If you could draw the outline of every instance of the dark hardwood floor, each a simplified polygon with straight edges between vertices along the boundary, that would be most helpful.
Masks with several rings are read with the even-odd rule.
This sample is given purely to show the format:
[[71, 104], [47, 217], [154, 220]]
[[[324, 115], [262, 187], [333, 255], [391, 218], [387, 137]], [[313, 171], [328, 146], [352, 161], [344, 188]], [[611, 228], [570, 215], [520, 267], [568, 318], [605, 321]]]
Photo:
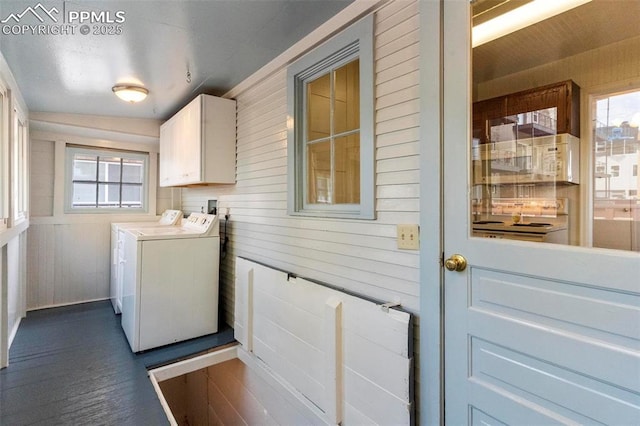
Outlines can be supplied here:
[[9, 367], [0, 370], [0, 426], [39, 425], [164, 425], [168, 422], [147, 374], [147, 367], [166, 363], [234, 340], [232, 330], [227, 327], [218, 334], [137, 354], [132, 353], [120, 325], [120, 318], [114, 314], [109, 300], [30, 312], [22, 321], [10, 350]]

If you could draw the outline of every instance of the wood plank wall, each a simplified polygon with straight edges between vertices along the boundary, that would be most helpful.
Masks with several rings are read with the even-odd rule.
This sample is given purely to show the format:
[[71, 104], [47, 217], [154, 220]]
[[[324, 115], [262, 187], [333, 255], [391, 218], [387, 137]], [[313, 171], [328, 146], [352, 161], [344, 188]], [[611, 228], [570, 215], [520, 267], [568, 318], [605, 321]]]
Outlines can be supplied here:
[[76, 224], [32, 224], [28, 232], [28, 240], [29, 254], [27, 258], [28, 279], [27, 292], [27, 308], [30, 309], [109, 298], [110, 250], [110, 223], [78, 223]]
[[[396, 224], [419, 223], [419, 31], [418, 2], [414, 0], [398, 0], [389, 3], [375, 13], [374, 22], [376, 125], [376, 220], [344, 220], [294, 217], [287, 215], [287, 197], [286, 68], [279, 71], [237, 96], [237, 185], [216, 185], [183, 189], [181, 208], [187, 213], [206, 209], [208, 199], [216, 198], [222, 216], [229, 208], [230, 218], [226, 227], [229, 239], [228, 251], [221, 263], [220, 300], [225, 322], [233, 325], [234, 290], [234, 256], [244, 256], [377, 299], [398, 302], [415, 316], [414, 326], [416, 367], [415, 378], [419, 377], [419, 282], [419, 251], [398, 250], [396, 243]], [[221, 220], [221, 234], [224, 239], [225, 222]]]
[[31, 142], [30, 171], [30, 200], [31, 216], [53, 216], [54, 184], [54, 159], [55, 145], [53, 141], [44, 141], [31, 138]]
[[[236, 301], [234, 335], [240, 345], [160, 369], [153, 372], [178, 424], [364, 424], [405, 425], [414, 424], [414, 402], [412, 390], [413, 351], [411, 341], [411, 314], [394, 309], [385, 309], [372, 302], [245, 259], [236, 258]], [[191, 370], [187, 375], [166, 379]]]
[[[64, 214], [64, 169], [65, 165], [64, 146], [66, 142], [99, 147], [107, 146], [146, 152], [148, 146], [74, 137], [69, 135], [35, 130], [31, 132], [30, 189], [31, 222], [27, 234], [27, 310], [109, 298], [110, 256], [110, 228], [112, 222], [154, 221], [158, 218], [153, 214]], [[173, 207], [173, 190], [169, 188], [158, 188], [154, 205], [157, 213]], [[138, 129], [142, 132], [145, 128], [146, 121], [138, 122]], [[157, 158], [154, 153], [150, 158]]]
[[[244, 256], [382, 300], [399, 301], [410, 312], [417, 314], [419, 307], [419, 252], [398, 250], [396, 246], [396, 224], [419, 222], [419, 136], [418, 3], [414, 1], [394, 1], [375, 13], [376, 127], [376, 220], [346, 220], [292, 217], [287, 214], [286, 69], [280, 70], [250, 89], [237, 96], [237, 184], [233, 186], [211, 186], [182, 189], [182, 207], [185, 212], [199, 211], [212, 198], [217, 198], [221, 215], [229, 209], [230, 219], [227, 226], [230, 242], [227, 255], [222, 264], [221, 297], [228, 323], [233, 324], [233, 258], [237, 255]], [[221, 232], [226, 228], [222, 221]]]
[[236, 298], [234, 336], [242, 344], [240, 356], [243, 361], [256, 360], [265, 365], [267, 370], [294, 388], [293, 395], [311, 402], [322, 411], [321, 417], [331, 424], [412, 424], [413, 401], [412, 388], [413, 353], [411, 339], [411, 317], [408, 313], [392, 309], [384, 309], [375, 303], [332, 289], [239, 257], [236, 261]]

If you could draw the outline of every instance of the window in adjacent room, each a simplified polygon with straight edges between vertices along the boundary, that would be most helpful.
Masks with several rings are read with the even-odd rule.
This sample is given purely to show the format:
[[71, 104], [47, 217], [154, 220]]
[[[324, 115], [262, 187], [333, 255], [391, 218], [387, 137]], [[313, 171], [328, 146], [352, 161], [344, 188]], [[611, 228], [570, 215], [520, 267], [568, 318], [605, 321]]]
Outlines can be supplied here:
[[611, 168], [611, 177], [619, 177], [620, 171], [620, 166], [618, 165], [612, 165]]
[[592, 104], [594, 121], [593, 138], [593, 164], [595, 172], [593, 178], [593, 228], [592, 241], [594, 247], [608, 248], [640, 252], [640, 201], [638, 197], [638, 190], [640, 183], [637, 172], [640, 161], [640, 89], [636, 88], [630, 91], [607, 93], [595, 97]]
[[362, 20], [291, 65], [288, 70], [289, 146], [289, 193], [293, 195], [289, 201], [289, 214], [353, 218], [374, 218], [374, 151], [373, 128], [373, 50], [372, 17]]
[[76, 147], [67, 147], [67, 199], [66, 208], [67, 212], [105, 212], [120, 211], [124, 209], [146, 212], [147, 208], [147, 183], [148, 155], [141, 153], [88, 149]]

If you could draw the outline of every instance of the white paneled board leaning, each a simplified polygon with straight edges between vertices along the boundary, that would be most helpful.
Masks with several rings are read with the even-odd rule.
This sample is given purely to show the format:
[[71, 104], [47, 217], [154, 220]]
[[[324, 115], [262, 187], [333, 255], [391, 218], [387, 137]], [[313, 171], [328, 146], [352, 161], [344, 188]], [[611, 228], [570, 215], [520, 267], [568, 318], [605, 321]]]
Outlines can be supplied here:
[[[243, 258], [236, 258], [235, 307], [234, 337], [241, 344], [151, 371], [151, 377], [159, 393], [158, 382], [236, 358], [240, 359], [255, 374], [268, 383], [269, 388], [285, 397], [310, 424], [414, 424], [413, 383], [412, 319], [409, 313], [352, 295]], [[264, 414], [281, 419], [276, 423], [299, 422], [299, 417], [286, 419], [287, 413], [273, 413], [282, 409], [282, 404], [270, 405], [266, 400], [261, 402]], [[251, 392], [251, 382], [244, 386]]]

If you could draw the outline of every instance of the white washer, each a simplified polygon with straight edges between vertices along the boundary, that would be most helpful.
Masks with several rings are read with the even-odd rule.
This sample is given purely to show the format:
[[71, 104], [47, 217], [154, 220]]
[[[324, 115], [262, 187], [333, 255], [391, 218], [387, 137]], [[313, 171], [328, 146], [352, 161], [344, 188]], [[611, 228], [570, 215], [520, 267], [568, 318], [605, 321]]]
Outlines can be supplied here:
[[122, 242], [119, 238], [119, 232], [126, 229], [133, 228], [169, 226], [179, 225], [182, 218], [182, 211], [167, 209], [162, 214], [159, 220], [148, 222], [138, 222], [116, 223], [111, 223], [111, 255], [110, 278], [110, 297], [115, 313], [118, 314], [121, 312], [122, 298], [122, 284], [120, 279], [122, 266], [121, 262], [121, 257], [119, 254], [119, 247]]
[[133, 352], [137, 352], [217, 332], [218, 328], [218, 302], [219, 246], [219, 224], [217, 216], [201, 213], [192, 213], [180, 226], [133, 228], [122, 231], [124, 236], [122, 248], [123, 268], [123, 291], [121, 324]]

